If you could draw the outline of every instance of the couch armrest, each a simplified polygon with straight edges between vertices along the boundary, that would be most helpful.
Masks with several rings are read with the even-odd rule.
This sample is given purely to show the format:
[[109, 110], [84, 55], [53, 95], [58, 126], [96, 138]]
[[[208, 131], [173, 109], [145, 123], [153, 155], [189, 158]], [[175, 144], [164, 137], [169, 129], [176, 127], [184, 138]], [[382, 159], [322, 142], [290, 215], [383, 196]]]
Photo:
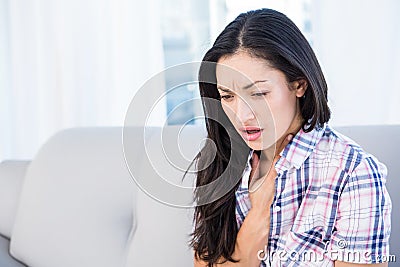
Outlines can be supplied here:
[[0, 163], [0, 235], [10, 238], [13, 226], [18, 204], [20, 194], [26, 170], [30, 162], [31, 161], [14, 161], [8, 160]]

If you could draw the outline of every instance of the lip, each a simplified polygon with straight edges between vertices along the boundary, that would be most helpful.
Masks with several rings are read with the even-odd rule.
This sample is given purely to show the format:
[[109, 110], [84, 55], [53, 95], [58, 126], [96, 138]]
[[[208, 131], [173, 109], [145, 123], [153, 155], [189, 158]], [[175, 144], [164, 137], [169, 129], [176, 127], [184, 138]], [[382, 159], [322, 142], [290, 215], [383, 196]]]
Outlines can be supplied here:
[[[246, 127], [242, 127], [239, 129], [241, 134], [243, 137], [245, 139], [249, 141], [254, 141], [258, 139], [261, 136], [263, 129], [262, 129], [259, 127], [248, 126]], [[246, 132], [250, 130], [255, 130], [259, 132], [252, 133], [248, 133]]]

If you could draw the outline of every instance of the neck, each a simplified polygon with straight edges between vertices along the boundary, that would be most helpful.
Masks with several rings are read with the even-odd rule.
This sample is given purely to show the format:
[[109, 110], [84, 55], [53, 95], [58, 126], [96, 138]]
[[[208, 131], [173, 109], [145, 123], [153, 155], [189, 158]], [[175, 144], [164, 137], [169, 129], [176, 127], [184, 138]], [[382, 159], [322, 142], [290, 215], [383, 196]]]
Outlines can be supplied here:
[[[294, 136], [298, 133], [302, 126], [304, 120], [301, 115], [301, 113], [297, 112], [299, 113], [295, 116], [290, 125], [286, 131], [283, 135], [279, 137], [275, 144], [266, 149], [262, 151], [262, 154], [265, 160], [269, 161], [273, 158], [277, 156], [284, 148], [284, 147], [280, 148], [280, 145], [289, 134], [291, 134]], [[271, 156], [274, 155], [273, 157]]]

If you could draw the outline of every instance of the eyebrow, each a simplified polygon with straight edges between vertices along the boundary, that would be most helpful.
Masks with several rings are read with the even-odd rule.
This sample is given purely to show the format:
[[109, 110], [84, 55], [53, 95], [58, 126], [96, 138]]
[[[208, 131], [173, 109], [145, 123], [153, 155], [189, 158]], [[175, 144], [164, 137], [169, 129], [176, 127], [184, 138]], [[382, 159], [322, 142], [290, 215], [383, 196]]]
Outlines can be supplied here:
[[[257, 81], [256, 81], [250, 84], [243, 87], [242, 89], [245, 90], [250, 88], [258, 83], [262, 82], [266, 82], [269, 80], [259, 80]], [[218, 85], [217, 88], [218, 89], [225, 92], [231, 92], [231, 90], [229, 89], [224, 88]]]

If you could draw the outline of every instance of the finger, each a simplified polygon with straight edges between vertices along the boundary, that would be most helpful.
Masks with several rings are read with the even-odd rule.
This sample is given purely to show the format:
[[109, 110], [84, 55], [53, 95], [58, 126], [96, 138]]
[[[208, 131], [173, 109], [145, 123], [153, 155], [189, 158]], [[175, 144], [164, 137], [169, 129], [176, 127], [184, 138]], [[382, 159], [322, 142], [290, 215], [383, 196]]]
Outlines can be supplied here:
[[252, 180], [252, 182], [250, 186], [249, 187], [249, 192], [250, 194], [256, 191], [261, 188], [264, 183], [265, 185], [266, 177], [262, 177], [262, 178]]

